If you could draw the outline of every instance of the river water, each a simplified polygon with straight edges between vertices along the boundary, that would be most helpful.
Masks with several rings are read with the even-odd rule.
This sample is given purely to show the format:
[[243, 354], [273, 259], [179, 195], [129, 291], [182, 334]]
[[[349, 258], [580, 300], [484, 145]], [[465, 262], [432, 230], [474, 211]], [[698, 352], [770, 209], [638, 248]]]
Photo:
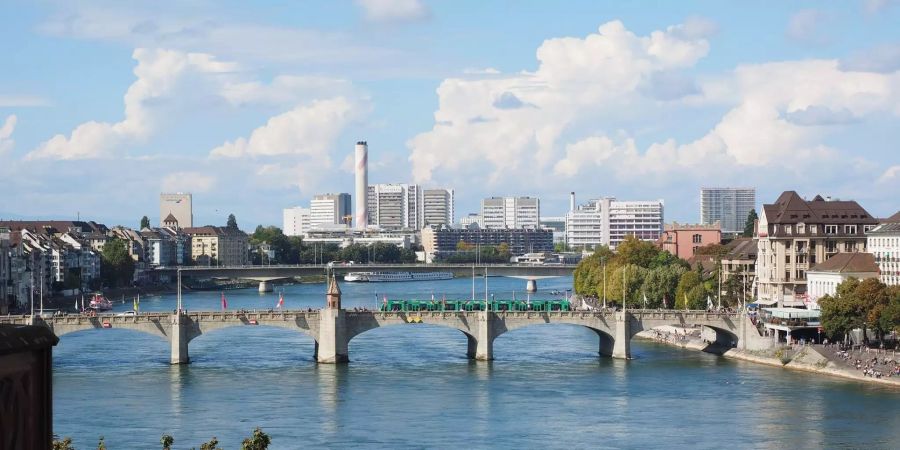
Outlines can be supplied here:
[[[216, 435], [224, 449], [236, 449], [257, 425], [271, 436], [273, 450], [313, 447], [442, 448], [645, 448], [656, 447], [681, 448], [900, 448], [900, 391], [726, 359], [714, 355], [635, 340], [632, 349], [635, 359], [626, 361], [597, 357], [598, 337], [590, 330], [568, 325], [543, 325], [517, 330], [498, 337], [494, 344], [495, 360], [489, 363], [466, 360], [466, 338], [457, 330], [418, 324], [378, 328], [352, 339], [349, 365], [317, 365], [313, 359], [314, 341], [302, 333], [267, 327], [233, 327], [202, 335], [190, 343], [191, 365], [169, 366], [169, 344], [159, 338], [127, 330], [90, 330], [63, 336], [54, 353], [54, 430], [59, 436], [72, 436], [77, 449], [95, 448], [98, 436], [103, 435], [109, 449], [158, 449], [162, 433], [174, 435], [176, 448], [192, 448]], [[471, 296], [470, 278], [436, 282], [342, 284], [344, 307], [374, 307], [384, 294], [392, 298], [459, 298]], [[324, 304], [324, 284], [283, 286], [286, 308], [319, 307]], [[267, 309], [275, 307], [278, 294], [242, 290], [225, 292], [229, 309]], [[524, 297], [522, 279], [490, 278], [489, 290], [499, 298]], [[188, 310], [221, 309], [218, 292], [185, 293], [184, 302]], [[169, 295], [141, 299], [142, 311], [172, 311], [176, 297]], [[552, 298], [550, 291], [571, 288], [571, 277], [539, 281], [540, 291], [532, 298]], [[483, 299], [484, 285], [478, 280], [475, 290]], [[130, 299], [115, 310], [131, 309]]]

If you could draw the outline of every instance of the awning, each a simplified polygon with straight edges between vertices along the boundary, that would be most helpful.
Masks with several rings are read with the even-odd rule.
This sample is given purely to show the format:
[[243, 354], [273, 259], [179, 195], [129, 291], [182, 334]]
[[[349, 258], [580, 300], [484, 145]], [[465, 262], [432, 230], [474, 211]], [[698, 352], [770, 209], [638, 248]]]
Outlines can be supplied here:
[[757, 299], [755, 303], [760, 304], [758, 305], [768, 306], [772, 305], [777, 304], [777, 299], [771, 299], [769, 300], [765, 299]]
[[812, 310], [793, 308], [764, 308], [764, 310], [769, 312], [774, 317], [785, 319], [818, 319], [820, 316], [820, 310]]

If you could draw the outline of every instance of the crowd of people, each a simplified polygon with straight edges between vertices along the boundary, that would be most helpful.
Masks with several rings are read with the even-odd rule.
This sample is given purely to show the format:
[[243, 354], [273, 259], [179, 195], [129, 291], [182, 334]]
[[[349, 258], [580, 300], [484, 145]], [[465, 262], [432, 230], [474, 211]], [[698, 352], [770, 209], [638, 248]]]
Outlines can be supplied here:
[[841, 344], [831, 343], [827, 343], [822, 346], [829, 351], [835, 360], [843, 362], [848, 367], [853, 368], [862, 372], [864, 376], [875, 378], [879, 378], [900, 377], [900, 361], [895, 352], [878, 349], [872, 349], [862, 346], [849, 346]]

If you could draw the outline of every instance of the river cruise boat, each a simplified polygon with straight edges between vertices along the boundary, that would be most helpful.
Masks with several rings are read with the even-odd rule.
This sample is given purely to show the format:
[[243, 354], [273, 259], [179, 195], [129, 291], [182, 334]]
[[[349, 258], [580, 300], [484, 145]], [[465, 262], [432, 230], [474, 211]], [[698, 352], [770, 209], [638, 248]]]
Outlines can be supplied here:
[[448, 280], [453, 278], [452, 272], [350, 272], [344, 276], [344, 280], [350, 282], [389, 282], [412, 281], [427, 281]]
[[89, 309], [97, 311], [107, 311], [112, 309], [113, 305], [110, 300], [109, 300], [99, 293], [95, 293], [89, 304]]

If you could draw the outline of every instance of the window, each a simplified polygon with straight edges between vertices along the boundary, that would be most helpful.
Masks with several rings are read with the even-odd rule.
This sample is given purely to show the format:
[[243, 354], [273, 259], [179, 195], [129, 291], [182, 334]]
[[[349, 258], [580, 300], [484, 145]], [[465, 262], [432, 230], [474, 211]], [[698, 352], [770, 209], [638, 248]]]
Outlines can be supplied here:
[[847, 234], [853, 235], [857, 234], [857, 226], [855, 225], [844, 225], [844, 233]]
[[797, 225], [797, 232], [798, 234], [802, 234], [805, 233], [805, 224], [801, 223]]
[[810, 233], [814, 235], [817, 234], [817, 226], [815, 225], [811, 225], [810, 228]]
[[792, 226], [788, 225], [786, 225], [785, 228], [785, 233], [788, 234], [792, 234]]
[[838, 230], [838, 226], [836, 225], [826, 225], [825, 224], [824, 229], [825, 234], [837, 234]]
[[844, 252], [853, 252], [854, 250], [854, 246], [852, 242], [845, 242], [844, 245]]
[[791, 262], [790, 255], [785, 255], [785, 263], [788, 264]]
[[694, 234], [692, 237], [692, 243], [701, 243], [702, 241], [702, 236], [699, 234]]
[[869, 233], [871, 230], [875, 228], [875, 225], [864, 225], [864, 231], [865, 233]]

